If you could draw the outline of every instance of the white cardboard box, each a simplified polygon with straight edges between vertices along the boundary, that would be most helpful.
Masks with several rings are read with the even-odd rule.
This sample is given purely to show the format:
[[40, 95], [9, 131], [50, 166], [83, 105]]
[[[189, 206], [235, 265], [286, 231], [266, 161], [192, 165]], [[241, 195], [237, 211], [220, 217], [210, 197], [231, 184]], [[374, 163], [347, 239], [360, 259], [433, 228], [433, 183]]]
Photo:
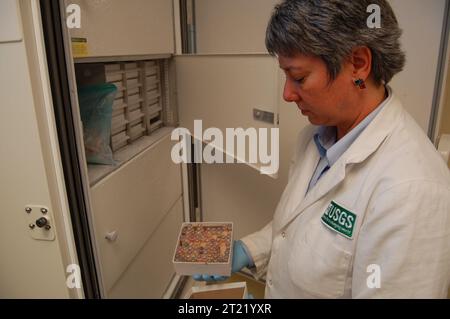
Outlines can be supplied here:
[[235, 282], [233, 283], [219, 284], [211, 285], [197, 286], [193, 286], [187, 293], [184, 297], [184, 299], [247, 299], [247, 287], [246, 282]]
[[[229, 222], [203, 222], [201, 223], [183, 223], [180, 230], [173, 258], [173, 262], [176, 273], [180, 275], [189, 275], [202, 274], [215, 275], [230, 276], [231, 274], [233, 243], [233, 223]], [[197, 262], [189, 261], [189, 262], [177, 260], [177, 253], [181, 242], [183, 238], [183, 229], [189, 226], [198, 227], [199, 231], [205, 227], [230, 226], [231, 230], [228, 237], [227, 242], [229, 249], [226, 255], [226, 260], [218, 262]], [[193, 249], [196, 250], [200, 243], [196, 243]], [[203, 243], [208, 244], [208, 242], [200, 242]]]

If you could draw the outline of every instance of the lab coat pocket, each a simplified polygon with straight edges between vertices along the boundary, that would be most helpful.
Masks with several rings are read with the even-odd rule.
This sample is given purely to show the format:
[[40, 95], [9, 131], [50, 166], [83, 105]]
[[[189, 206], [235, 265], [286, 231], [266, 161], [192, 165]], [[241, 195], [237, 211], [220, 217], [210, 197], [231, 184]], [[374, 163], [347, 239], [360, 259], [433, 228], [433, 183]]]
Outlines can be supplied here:
[[300, 236], [295, 236], [293, 250], [288, 262], [288, 268], [289, 274], [295, 286], [307, 293], [307, 294], [321, 298], [338, 298], [344, 295], [346, 280], [350, 265], [352, 255], [340, 247], [336, 245], [336, 234], [326, 228], [322, 225], [316, 225]]

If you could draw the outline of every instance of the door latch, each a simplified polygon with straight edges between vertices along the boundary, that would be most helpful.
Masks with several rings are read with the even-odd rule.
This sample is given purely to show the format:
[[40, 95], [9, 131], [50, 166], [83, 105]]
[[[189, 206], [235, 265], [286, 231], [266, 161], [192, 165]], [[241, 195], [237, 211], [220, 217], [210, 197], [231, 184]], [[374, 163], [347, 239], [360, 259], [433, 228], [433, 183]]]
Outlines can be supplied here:
[[52, 215], [50, 211], [47, 207], [35, 205], [27, 205], [24, 210], [24, 214], [26, 222], [27, 227], [31, 237], [36, 240], [53, 241], [55, 238], [54, 228], [52, 224]]

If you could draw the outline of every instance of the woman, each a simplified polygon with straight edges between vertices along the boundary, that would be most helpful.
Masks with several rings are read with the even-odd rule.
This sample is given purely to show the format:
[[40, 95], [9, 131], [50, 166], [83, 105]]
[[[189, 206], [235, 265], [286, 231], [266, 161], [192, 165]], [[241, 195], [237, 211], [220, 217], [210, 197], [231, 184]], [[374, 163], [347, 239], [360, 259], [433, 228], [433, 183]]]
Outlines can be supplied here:
[[[277, 56], [281, 67], [286, 75], [284, 100], [295, 103], [312, 124], [300, 133], [290, 171], [290, 178], [271, 223], [260, 231], [237, 242], [234, 251], [233, 272], [249, 266], [257, 277], [266, 274], [266, 298], [368, 298], [446, 297], [450, 280], [450, 172], [424, 133], [402, 106], [388, 84], [394, 75], [402, 70], [405, 60], [399, 42], [401, 32], [391, 6], [384, 0], [288, 0], [276, 6], [267, 30], [266, 45], [270, 53]], [[369, 28], [367, 22], [370, 14], [366, 9], [374, 3], [381, 8], [381, 28]]]

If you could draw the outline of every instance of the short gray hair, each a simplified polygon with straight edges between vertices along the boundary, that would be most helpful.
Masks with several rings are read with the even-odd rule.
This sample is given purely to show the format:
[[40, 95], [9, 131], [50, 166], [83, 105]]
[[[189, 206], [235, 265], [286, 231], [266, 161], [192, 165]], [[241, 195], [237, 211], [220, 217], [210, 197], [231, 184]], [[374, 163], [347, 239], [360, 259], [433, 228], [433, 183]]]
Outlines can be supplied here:
[[[372, 76], [377, 84], [388, 83], [396, 73], [401, 72], [405, 64], [405, 56], [400, 47], [400, 37], [402, 33], [392, 8], [386, 0], [286, 0], [276, 6], [269, 23], [266, 34], [266, 46], [270, 54], [292, 57], [298, 53], [320, 57], [326, 64], [330, 78], [334, 80], [340, 72], [344, 59], [350, 55], [353, 48], [360, 46], [366, 46], [372, 51]], [[370, 13], [366, 10], [371, 3], [379, 6], [381, 10], [381, 28], [369, 28], [367, 23]]]

